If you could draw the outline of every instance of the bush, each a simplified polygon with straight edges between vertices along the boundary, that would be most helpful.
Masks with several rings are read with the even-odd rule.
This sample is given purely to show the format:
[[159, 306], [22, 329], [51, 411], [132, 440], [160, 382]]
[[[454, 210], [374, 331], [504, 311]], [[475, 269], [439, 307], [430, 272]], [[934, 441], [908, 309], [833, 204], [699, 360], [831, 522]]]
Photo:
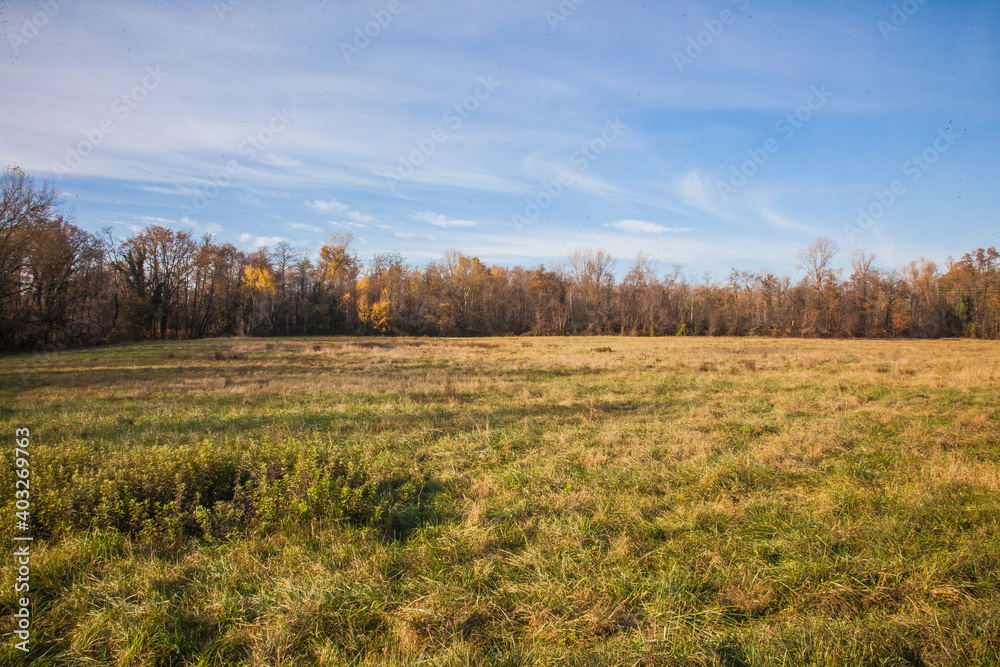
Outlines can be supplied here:
[[[33, 470], [32, 528], [38, 536], [57, 536], [73, 530], [108, 528], [147, 540], [216, 539], [234, 533], [261, 533], [323, 521], [339, 521], [379, 527], [386, 535], [402, 536], [420, 520], [424, 480], [408, 475], [379, 475], [362, 463], [339, 452], [295, 443], [222, 446], [204, 442], [182, 447], [148, 447], [108, 452], [78, 444], [57, 451], [37, 449]], [[9, 500], [8, 515], [13, 512], [13, 500]]]

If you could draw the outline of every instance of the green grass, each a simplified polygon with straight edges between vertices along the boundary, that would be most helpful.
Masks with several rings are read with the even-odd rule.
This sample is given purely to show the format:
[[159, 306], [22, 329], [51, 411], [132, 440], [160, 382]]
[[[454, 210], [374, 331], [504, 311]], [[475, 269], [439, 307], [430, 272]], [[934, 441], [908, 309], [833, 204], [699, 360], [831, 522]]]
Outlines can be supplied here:
[[[0, 663], [51, 665], [996, 665], [1000, 658], [1000, 344], [970, 341], [837, 341], [607, 337], [603, 338], [218, 340], [156, 344], [0, 359], [0, 425], [9, 451], [1, 475], [4, 543], [13, 544], [13, 429], [31, 427], [33, 651], [24, 657], [5, 630]], [[16, 603], [10, 554], [4, 561], [0, 604], [7, 629]]]

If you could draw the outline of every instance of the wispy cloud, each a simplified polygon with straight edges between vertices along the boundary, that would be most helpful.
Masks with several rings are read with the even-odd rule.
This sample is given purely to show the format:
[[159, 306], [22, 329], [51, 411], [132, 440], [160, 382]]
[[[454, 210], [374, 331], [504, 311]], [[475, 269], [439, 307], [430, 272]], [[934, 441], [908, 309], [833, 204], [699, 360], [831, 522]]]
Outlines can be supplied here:
[[352, 222], [338, 221], [328, 220], [326, 223], [337, 227], [350, 228], [367, 229], [369, 225], [362, 223]]
[[320, 233], [322, 233], [322, 230], [314, 226], [296, 222], [286, 222], [285, 224], [291, 228], [306, 231], [310, 231]]
[[477, 225], [477, 222], [469, 220], [455, 219], [442, 215], [429, 212], [422, 212], [411, 215], [412, 219], [428, 223], [432, 225], [444, 228], [455, 227], [472, 227]]
[[702, 175], [700, 169], [696, 168], [675, 179], [674, 184], [674, 190], [684, 204], [692, 208], [700, 210], [719, 218], [731, 219], [733, 216], [719, 205], [716, 199], [714, 190], [710, 184], [708, 177]]
[[283, 237], [275, 236], [265, 237], [267, 236], [260, 236], [244, 233], [239, 236], [240, 241], [246, 249], [253, 250], [258, 249], [265, 246], [270, 247], [282, 242], [288, 241], [288, 239]]
[[141, 222], [145, 224], [164, 225], [176, 224], [176, 220], [152, 216], [136, 216], [136, 221]]
[[328, 200], [326, 201], [317, 199], [310, 201], [306, 201], [305, 205], [309, 208], [319, 212], [327, 213], [334, 212], [340, 213], [349, 211], [348, 205], [332, 200]]
[[820, 230], [816, 226], [795, 220], [769, 208], [764, 208], [759, 211], [760, 215], [778, 229], [785, 231], [805, 233], [816, 233]]
[[172, 195], [191, 196], [200, 193], [199, 189], [191, 187], [179, 185], [166, 187], [162, 186], [143, 186], [141, 189], [146, 192]]
[[214, 236], [217, 236], [225, 231], [218, 223], [211, 223], [203, 224], [196, 220], [185, 217], [182, 217], [179, 222], [183, 226], [196, 232], [196, 233]]
[[335, 213], [340, 214], [349, 219], [350, 223], [328, 220], [328, 224], [333, 224], [339, 226], [348, 226], [367, 227], [368, 224], [378, 221], [374, 216], [352, 209], [348, 205], [332, 200], [313, 200], [305, 202], [306, 206], [315, 211], [323, 213]]
[[652, 222], [641, 220], [636, 220], [626, 219], [605, 226], [632, 233], [657, 234], [690, 232], [693, 228], [679, 228], [669, 227]]

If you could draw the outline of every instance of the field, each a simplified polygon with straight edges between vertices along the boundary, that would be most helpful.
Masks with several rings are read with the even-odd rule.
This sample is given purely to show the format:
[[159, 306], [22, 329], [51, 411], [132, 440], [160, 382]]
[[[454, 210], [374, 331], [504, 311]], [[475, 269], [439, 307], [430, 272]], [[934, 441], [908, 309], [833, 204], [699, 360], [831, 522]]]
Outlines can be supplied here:
[[3, 542], [10, 545], [14, 530], [14, 429], [31, 428], [32, 650], [27, 656], [13, 648], [14, 559], [6, 546], [2, 558], [2, 664], [75, 665], [945, 665], [1000, 665], [1000, 343], [975, 341], [882, 341], [587, 337], [479, 339], [242, 339], [163, 343], [0, 359], [0, 415], [7, 463], [2, 468]]

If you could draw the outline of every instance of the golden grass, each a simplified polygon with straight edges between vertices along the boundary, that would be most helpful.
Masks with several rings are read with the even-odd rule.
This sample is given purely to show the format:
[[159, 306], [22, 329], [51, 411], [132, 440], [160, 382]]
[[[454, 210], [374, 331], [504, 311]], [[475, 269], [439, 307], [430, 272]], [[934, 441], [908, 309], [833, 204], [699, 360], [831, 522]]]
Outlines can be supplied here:
[[[156, 344], [0, 360], [0, 419], [7, 430], [30, 425], [39, 461], [66, 451], [98, 451], [109, 466], [136, 451], [188, 450], [198, 443], [232, 452], [260, 452], [269, 443], [354, 455], [386, 478], [422, 479], [419, 511], [400, 520], [407, 530], [388, 535], [372, 524], [303, 520], [286, 526], [164, 543], [149, 535], [66, 530], [40, 540], [33, 564], [39, 581], [36, 654], [49, 664], [193, 665], [592, 664], [776, 665], [781, 664], [997, 664], [1000, 660], [1000, 343], [976, 341], [875, 341], [601, 337], [597, 338], [217, 340]], [[12, 609], [11, 577], [5, 569], [3, 601]], [[3, 659], [13, 664], [23, 657], [6, 648]]]

